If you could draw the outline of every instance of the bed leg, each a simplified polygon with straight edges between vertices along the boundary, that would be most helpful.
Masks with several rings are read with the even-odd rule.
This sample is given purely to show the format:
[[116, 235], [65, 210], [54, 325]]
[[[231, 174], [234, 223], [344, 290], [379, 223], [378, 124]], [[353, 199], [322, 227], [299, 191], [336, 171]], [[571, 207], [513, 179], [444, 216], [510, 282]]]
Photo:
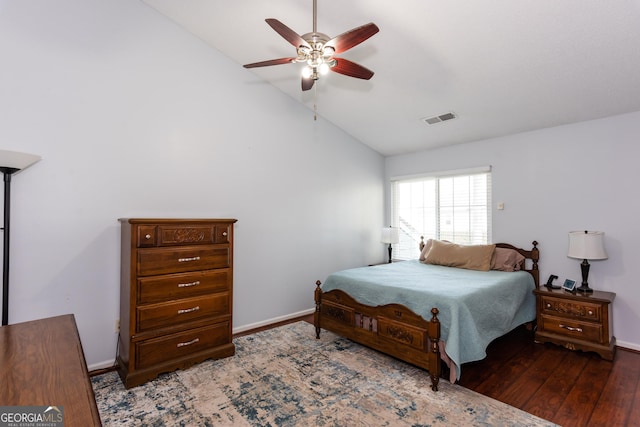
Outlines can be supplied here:
[[430, 375], [431, 379], [431, 383], [432, 383], [431, 387], [433, 391], [438, 391], [439, 380], [439, 376], [434, 375]]
[[321, 283], [318, 279], [316, 282], [316, 288], [314, 294], [315, 304], [316, 306], [314, 314], [314, 323], [316, 334], [316, 339], [320, 338], [321, 325], [320, 324], [321, 303], [322, 295]]
[[440, 332], [440, 322], [437, 316], [440, 311], [435, 307], [431, 309], [432, 317], [428, 329], [428, 333], [431, 346], [431, 352], [436, 355], [435, 362], [430, 363], [429, 370], [431, 381], [431, 387], [433, 391], [438, 391], [438, 388], [441, 371], [441, 357], [439, 348]]

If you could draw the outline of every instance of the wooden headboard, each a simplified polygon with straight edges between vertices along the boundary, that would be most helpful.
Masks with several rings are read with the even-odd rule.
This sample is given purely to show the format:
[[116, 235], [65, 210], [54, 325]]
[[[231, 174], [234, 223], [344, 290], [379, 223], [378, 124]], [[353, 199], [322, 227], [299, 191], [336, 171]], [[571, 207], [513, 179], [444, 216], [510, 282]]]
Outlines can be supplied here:
[[[532, 243], [533, 247], [531, 250], [525, 250], [506, 243], [496, 243], [496, 247], [511, 249], [518, 251], [521, 255], [525, 257], [525, 267], [524, 271], [529, 272], [533, 277], [535, 282], [536, 288], [540, 288], [539, 270], [538, 266], [539, 256], [539, 249], [537, 248], [538, 242], [534, 240]], [[527, 269], [526, 263], [526, 259], [531, 260], [531, 267]]]
[[[525, 257], [525, 266], [524, 270], [531, 274], [534, 279], [535, 284], [536, 288], [540, 288], [539, 270], [538, 266], [539, 256], [539, 249], [537, 248], [538, 242], [534, 240], [532, 243], [533, 246], [531, 250], [527, 250], [519, 248], [507, 243], [495, 243], [496, 247], [515, 250]], [[425, 245], [424, 236], [421, 236], [420, 244], [419, 245], [420, 251], [421, 253]], [[531, 264], [530, 268], [527, 268], [527, 260], [531, 260]]]

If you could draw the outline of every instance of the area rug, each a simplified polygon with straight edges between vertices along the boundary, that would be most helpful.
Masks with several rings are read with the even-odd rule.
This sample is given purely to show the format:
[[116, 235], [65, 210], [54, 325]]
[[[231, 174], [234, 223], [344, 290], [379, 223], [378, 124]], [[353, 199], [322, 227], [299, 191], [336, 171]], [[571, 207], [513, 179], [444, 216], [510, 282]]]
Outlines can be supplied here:
[[438, 392], [431, 391], [429, 376], [425, 371], [364, 347], [326, 331], [322, 331], [321, 340], [316, 340], [314, 327], [305, 321], [292, 324], [235, 339], [236, 355], [225, 359], [204, 362], [189, 369], [160, 375], [157, 379], [129, 390], [124, 389], [117, 373], [113, 372], [93, 377], [92, 382], [103, 426], [415, 426], [550, 426], [554, 424], [495, 400], [442, 380]]

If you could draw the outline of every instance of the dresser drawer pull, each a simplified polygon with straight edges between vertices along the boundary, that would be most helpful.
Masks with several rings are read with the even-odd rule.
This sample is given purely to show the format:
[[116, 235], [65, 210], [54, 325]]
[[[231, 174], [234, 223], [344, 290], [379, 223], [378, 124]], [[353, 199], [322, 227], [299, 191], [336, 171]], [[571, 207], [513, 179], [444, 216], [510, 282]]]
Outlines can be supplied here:
[[550, 309], [552, 306], [550, 303], [547, 303], [546, 306], [546, 308]]
[[195, 286], [200, 284], [200, 281], [193, 281], [195, 282], [187, 283], [181, 283], [177, 285], [178, 288], [182, 288]]
[[181, 258], [178, 259], [178, 262], [185, 262], [196, 261], [200, 260], [200, 257], [198, 256], [195, 257]]
[[178, 343], [177, 346], [178, 348], [191, 345], [199, 342], [199, 338], [196, 338], [192, 340], [191, 341]]
[[200, 310], [200, 306], [196, 306], [188, 309], [181, 309], [176, 312], [179, 314], [183, 314], [195, 312], [199, 310]]
[[228, 234], [226, 231], [221, 234], [226, 237]]
[[561, 324], [559, 324], [559, 327], [562, 328], [566, 329], [570, 331], [584, 332], [583, 331], [583, 329], [578, 327], [579, 328], [575, 328], [571, 327]]

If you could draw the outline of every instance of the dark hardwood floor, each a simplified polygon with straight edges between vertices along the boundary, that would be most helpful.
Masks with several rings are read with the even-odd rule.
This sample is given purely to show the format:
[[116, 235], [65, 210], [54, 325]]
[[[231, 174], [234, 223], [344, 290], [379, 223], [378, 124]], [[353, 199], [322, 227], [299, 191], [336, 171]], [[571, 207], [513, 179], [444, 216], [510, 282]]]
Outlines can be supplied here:
[[[555, 345], [534, 343], [532, 333], [521, 327], [493, 342], [487, 350], [488, 355], [484, 360], [463, 365], [460, 385], [566, 427], [577, 426], [640, 426], [640, 353], [618, 348], [614, 362], [603, 361], [596, 353], [573, 352]], [[268, 326], [273, 327], [300, 320], [313, 323], [313, 314], [302, 318]], [[253, 329], [241, 335], [258, 332]]]

